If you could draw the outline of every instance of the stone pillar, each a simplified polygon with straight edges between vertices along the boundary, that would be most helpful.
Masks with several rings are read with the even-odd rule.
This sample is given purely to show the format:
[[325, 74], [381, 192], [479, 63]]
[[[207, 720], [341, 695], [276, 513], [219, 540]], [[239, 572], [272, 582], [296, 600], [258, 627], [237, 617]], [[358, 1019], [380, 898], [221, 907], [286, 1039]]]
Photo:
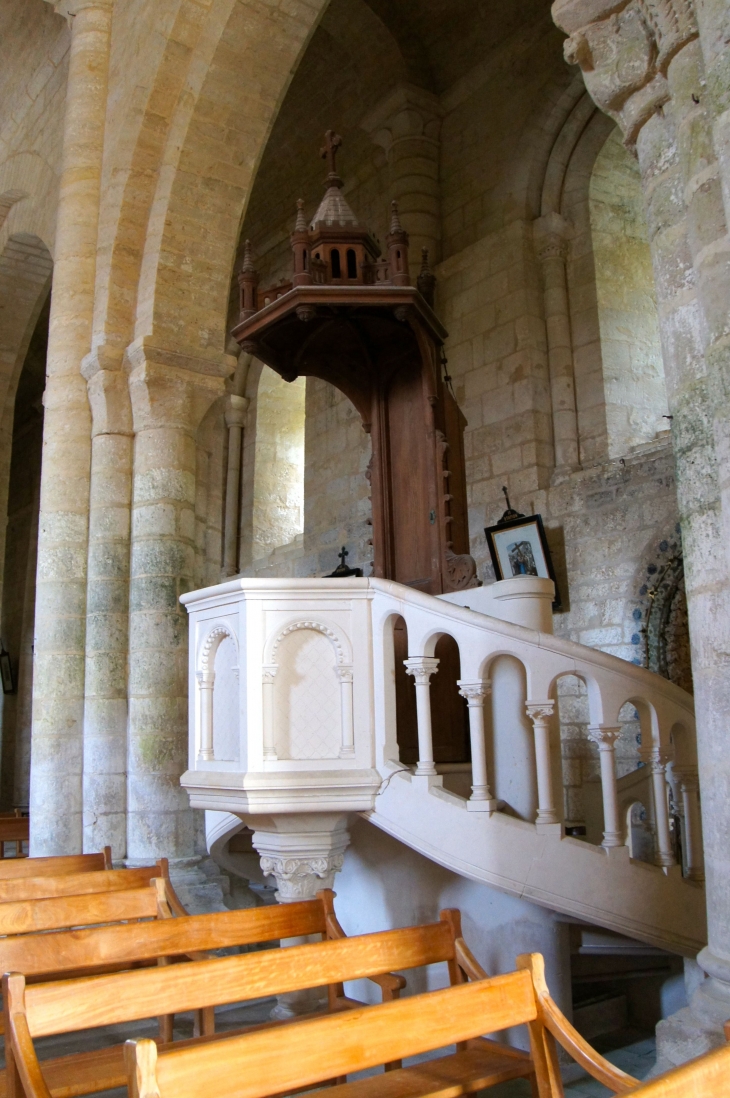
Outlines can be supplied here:
[[34, 856], [79, 853], [82, 848], [82, 743], [84, 688], [87, 548], [91, 433], [91, 421], [86, 386], [79, 367], [91, 344], [101, 171], [103, 152], [112, 11], [112, 0], [66, 0], [56, 7], [73, 16], [59, 192], [47, 364], [38, 552], [30, 793], [31, 852]]
[[469, 717], [472, 767], [472, 794], [467, 804], [468, 809], [474, 811], [483, 811], [491, 813], [497, 809], [497, 801], [493, 797], [489, 787], [486, 756], [484, 717], [484, 700], [491, 690], [491, 682], [486, 680], [470, 683], [458, 679], [459, 693], [467, 700]]
[[412, 85], [400, 85], [391, 92], [366, 116], [361, 125], [370, 135], [373, 141], [384, 149], [392, 170], [391, 197], [397, 200], [401, 222], [409, 235], [412, 266], [424, 247], [428, 249], [432, 265], [440, 261], [441, 231], [439, 171], [439, 135], [443, 111], [437, 96]]
[[417, 721], [419, 756], [416, 772], [416, 776], [432, 777], [437, 774], [434, 762], [430, 698], [430, 676], [437, 671], [439, 660], [434, 657], [414, 657], [403, 661], [408, 675], [413, 676], [415, 683], [417, 711]]
[[681, 793], [684, 824], [684, 835], [685, 853], [688, 875], [692, 880], [703, 881], [705, 877], [699, 799], [699, 781], [697, 769], [689, 767], [677, 768], [676, 765], [673, 769], [675, 777], [679, 783]]
[[127, 707], [130, 526], [131, 512], [133, 438], [131, 408], [126, 374], [122, 369], [122, 354], [101, 346], [84, 361], [93, 420], [92, 437], [87, 602], [85, 694], [83, 750], [83, 800], [84, 850], [90, 852], [111, 845], [115, 862], [126, 856]]
[[669, 824], [668, 795], [666, 777], [666, 766], [669, 758], [665, 752], [655, 749], [651, 755], [649, 764], [651, 768], [657, 850], [657, 864], [664, 867], [674, 866], [676, 862], [672, 848]]
[[602, 845], [605, 849], [624, 846], [624, 836], [619, 814], [618, 793], [615, 760], [615, 744], [620, 735], [621, 728], [599, 725], [589, 727], [589, 738], [598, 745], [599, 750], [604, 820], [604, 836]]
[[536, 824], [538, 828], [545, 827], [561, 827], [554, 800], [550, 737], [550, 729], [554, 706], [554, 701], [535, 702], [527, 700], [526, 711], [534, 726], [537, 780], [538, 788], [538, 810]]
[[556, 471], [563, 472], [578, 469], [580, 462], [571, 331], [566, 269], [566, 258], [570, 226], [558, 213], [550, 213], [534, 222], [535, 244], [542, 271], [552, 411], [553, 435]]
[[[281, 815], [270, 817], [248, 817], [246, 823], [255, 830], [251, 841], [260, 856], [263, 876], [274, 876], [277, 884], [276, 900], [283, 903], [313, 899], [320, 888], [332, 888], [335, 876], [343, 864], [345, 850], [349, 842], [346, 815], [324, 814]], [[278, 1004], [271, 1013], [273, 1018], [286, 1019], [319, 1009], [323, 1004], [321, 988], [278, 995]], [[316, 938], [294, 938], [282, 940], [282, 946], [299, 945]]]
[[[724, 836], [730, 831], [730, 802], [726, 796], [730, 767], [725, 746], [730, 708], [730, 567], [728, 563], [728, 487], [730, 483], [729, 415], [724, 393], [728, 369], [725, 333], [728, 303], [727, 222], [718, 199], [718, 168], [714, 158], [725, 110], [724, 84], [708, 81], [697, 56], [695, 12], [701, 17], [703, 52], [722, 68], [726, 34], [710, 31], [727, 24], [727, 6], [724, 0], [705, 0], [701, 5], [685, 0], [633, 0], [619, 11], [611, 0], [554, 0], [553, 17], [570, 36], [566, 44], [566, 60], [580, 64], [588, 90], [597, 105], [619, 123], [629, 146], [635, 145], [641, 169], [656, 284], [660, 328], [672, 426], [686, 575], [704, 824], [709, 946], [697, 958], [710, 976], [696, 991], [689, 1009], [658, 1025], [658, 1063], [666, 1068], [723, 1043], [722, 1023], [730, 1016], [730, 880]], [[716, 121], [713, 146], [705, 101]]]
[[130, 593], [127, 858], [131, 864], [145, 863], [165, 854], [172, 862], [191, 858], [194, 853], [193, 817], [179, 780], [188, 763], [187, 620], [178, 596], [192, 587], [195, 552], [196, 430], [209, 407], [223, 392], [223, 375], [232, 368], [223, 363], [198, 360], [150, 346], [144, 339], [127, 349], [132, 370], [129, 380], [135, 436]]
[[224, 574], [228, 576], [235, 575], [238, 570], [238, 536], [240, 516], [241, 464], [243, 433], [245, 417], [250, 401], [246, 397], [229, 394], [226, 401], [225, 421], [228, 429], [228, 455], [226, 479], [225, 504], [224, 557]]

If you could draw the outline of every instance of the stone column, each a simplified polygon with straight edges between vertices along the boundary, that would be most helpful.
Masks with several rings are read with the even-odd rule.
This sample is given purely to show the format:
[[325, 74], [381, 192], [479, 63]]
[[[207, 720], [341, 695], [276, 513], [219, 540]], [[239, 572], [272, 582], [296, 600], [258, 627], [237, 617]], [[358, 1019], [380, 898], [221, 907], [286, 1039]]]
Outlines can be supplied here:
[[486, 756], [484, 717], [484, 700], [491, 690], [491, 682], [487, 680], [470, 683], [458, 679], [459, 693], [467, 700], [469, 717], [472, 767], [472, 794], [467, 804], [468, 810], [492, 812], [497, 810], [497, 801], [493, 797], [489, 787]]
[[224, 574], [228, 576], [235, 575], [238, 570], [238, 536], [240, 517], [241, 462], [243, 432], [245, 417], [250, 401], [246, 397], [229, 394], [226, 401], [225, 422], [228, 429], [228, 455], [225, 498], [224, 565]]
[[618, 793], [615, 760], [615, 744], [620, 735], [621, 728], [599, 725], [589, 727], [589, 739], [598, 745], [599, 750], [604, 820], [604, 836], [602, 845], [605, 849], [624, 846], [624, 836], [619, 814]]
[[527, 700], [526, 711], [534, 726], [537, 780], [538, 788], [538, 812], [536, 822], [538, 828], [547, 826], [548, 828], [561, 827], [554, 800], [550, 737], [550, 729], [554, 706], [554, 701], [536, 702]]
[[92, 437], [87, 602], [85, 694], [83, 753], [83, 797], [84, 851], [97, 851], [110, 844], [116, 862], [126, 856], [127, 698], [128, 663], [129, 569], [133, 441], [131, 408], [126, 374], [122, 369], [122, 354], [101, 346], [83, 361], [93, 418]]
[[[342, 868], [346, 848], [349, 843], [346, 815], [326, 813], [281, 815], [270, 817], [248, 817], [246, 822], [254, 831], [252, 842], [260, 856], [263, 876], [274, 876], [277, 884], [276, 900], [283, 903], [313, 899], [319, 889], [332, 888], [336, 873]], [[286, 1019], [319, 1009], [324, 1004], [321, 989], [309, 989], [278, 996], [278, 1004], [271, 1013], [273, 1018]], [[293, 938], [282, 940], [282, 946], [299, 945], [316, 938]]]
[[571, 331], [566, 269], [566, 260], [570, 226], [558, 213], [550, 213], [534, 222], [535, 244], [542, 271], [552, 411], [553, 435], [556, 471], [563, 472], [578, 469], [580, 462]]
[[412, 266], [424, 247], [428, 249], [432, 265], [440, 260], [441, 226], [439, 172], [439, 134], [443, 111], [437, 96], [412, 85], [400, 85], [391, 92], [365, 117], [360, 126], [370, 134], [373, 141], [384, 149], [392, 170], [391, 197], [397, 200], [401, 222], [410, 236], [410, 251]]
[[154, 347], [142, 339], [126, 352], [133, 367], [129, 380], [135, 435], [130, 599], [127, 858], [131, 864], [146, 863], [162, 855], [180, 863], [194, 855], [193, 817], [179, 779], [187, 765], [188, 736], [187, 645], [187, 617], [178, 597], [192, 587], [195, 552], [196, 430], [209, 407], [223, 392], [223, 376], [232, 367], [220, 362], [198, 360]]
[[64, 0], [56, 9], [73, 16], [54, 256], [54, 267], [47, 362], [37, 578], [30, 797], [31, 852], [34, 856], [79, 853], [82, 848], [82, 740], [84, 689], [86, 591], [91, 424], [86, 384], [79, 367], [91, 344], [101, 171], [103, 152], [112, 11], [112, 0]]
[[437, 773], [434, 762], [430, 698], [430, 676], [437, 671], [439, 660], [434, 657], [414, 657], [403, 661], [406, 668], [406, 673], [414, 678], [416, 694], [419, 757], [415, 776], [434, 777]]
[[699, 781], [697, 769], [692, 767], [675, 768], [672, 769], [680, 787], [683, 809], [685, 853], [688, 875], [692, 880], [703, 881], [705, 877], [699, 799]]
[[554, 0], [553, 17], [569, 35], [565, 58], [581, 65], [587, 88], [597, 105], [619, 123], [629, 146], [635, 145], [641, 169], [656, 284], [660, 329], [672, 426], [686, 574], [705, 841], [709, 946], [697, 958], [710, 976], [693, 995], [691, 1008], [658, 1025], [658, 1064], [668, 1068], [723, 1042], [722, 1024], [730, 1015], [730, 880], [724, 836], [730, 831], [730, 802], [726, 796], [730, 767], [725, 746], [730, 708], [730, 575], [727, 526], [730, 449], [724, 388], [728, 369], [725, 332], [728, 302], [727, 221], [718, 201], [718, 170], [705, 107], [706, 97], [716, 121], [725, 111], [722, 83], [709, 85], [697, 59], [695, 11], [701, 16], [704, 52], [719, 60], [726, 50], [724, 33], [716, 37], [707, 28], [727, 24], [725, 0], [706, 0], [700, 5], [684, 0], [632, 0], [618, 13], [612, 0]]
[[667, 793], [666, 766], [669, 759], [665, 752], [654, 749], [651, 754], [649, 765], [651, 769], [657, 849], [657, 864], [664, 867], [674, 866], [676, 862], [672, 848], [669, 824], [669, 815]]

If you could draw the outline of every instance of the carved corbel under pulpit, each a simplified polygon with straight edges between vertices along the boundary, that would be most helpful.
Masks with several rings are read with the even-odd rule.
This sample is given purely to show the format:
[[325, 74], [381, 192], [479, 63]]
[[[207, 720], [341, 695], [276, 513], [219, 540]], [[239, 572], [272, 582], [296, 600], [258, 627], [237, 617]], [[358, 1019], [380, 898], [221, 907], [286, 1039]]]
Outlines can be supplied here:
[[474, 562], [469, 553], [463, 437], [466, 422], [442, 376], [441, 351], [447, 333], [429, 305], [434, 280], [424, 254], [424, 267], [415, 286], [410, 281], [407, 233], [402, 229], [394, 202], [385, 260], [376, 242], [345, 201], [334, 161], [340, 138], [329, 130], [323, 154], [330, 161], [326, 193], [309, 227], [300, 200], [292, 242], [294, 270], [291, 284], [281, 284], [267, 293], [259, 291], [248, 245], [241, 274], [241, 322], [232, 330], [236, 341], [288, 381], [307, 375], [329, 382], [351, 399], [372, 439], [371, 485], [374, 563], [374, 575], [406, 584], [435, 595], [476, 585]]

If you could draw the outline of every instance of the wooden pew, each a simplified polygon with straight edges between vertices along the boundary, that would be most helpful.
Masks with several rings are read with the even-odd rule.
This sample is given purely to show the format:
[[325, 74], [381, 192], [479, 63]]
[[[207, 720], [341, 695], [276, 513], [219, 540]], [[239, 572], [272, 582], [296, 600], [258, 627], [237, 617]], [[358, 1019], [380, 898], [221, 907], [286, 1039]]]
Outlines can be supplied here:
[[[27, 985], [21, 975], [9, 974], [3, 979], [7, 1030], [8, 1096], [24, 1092], [28, 1098], [70, 1097], [123, 1085], [125, 1078], [119, 1048], [65, 1057], [65, 1075], [59, 1065], [38, 1064], [33, 1042], [36, 1038], [104, 1025], [127, 1023], [163, 1014], [207, 1010], [216, 1006], [326, 985], [330, 988], [330, 1013], [347, 1015], [345, 1031], [352, 1032], [351, 1018], [361, 1018], [363, 1007], [342, 995], [339, 986], [346, 981], [446, 961], [455, 986], [472, 976], [479, 986], [486, 976], [460, 937], [458, 912], [444, 912], [439, 923], [363, 936], [208, 960], [72, 981]], [[532, 1076], [535, 1069], [529, 1055], [487, 1040], [462, 1048], [449, 1060], [448, 1070], [459, 1085], [450, 1094], [469, 1093], [507, 1079]], [[161, 1049], [186, 1049], [215, 1042], [217, 1059], [228, 1060], [228, 1044], [238, 1038], [207, 1033], [194, 1039], [160, 1045]], [[614, 1082], [614, 1090], [627, 1089], [636, 1082], [591, 1051], [589, 1059], [602, 1079]], [[376, 1081], [390, 1093], [391, 1078], [411, 1080], [400, 1095], [430, 1093], [432, 1078], [426, 1091], [410, 1069], [397, 1068]], [[286, 1036], [274, 1035], [275, 1058], [290, 1061], [292, 1034], [311, 1021], [290, 1022]], [[324, 1081], [345, 1073], [325, 1058], [332, 1047], [324, 1047]], [[385, 1046], [372, 1063], [394, 1063], [401, 1057]], [[536, 1016], [530, 973], [518, 977], [530, 990], [531, 1018]], [[566, 1020], [562, 1020], [573, 1041], [581, 1040]], [[221, 1094], [206, 1084], [197, 1094]], [[423, 1044], [421, 1051], [440, 1047], [439, 1042]], [[478, 1028], [458, 1041], [477, 1036], [483, 1029]], [[397, 1004], [398, 987], [392, 989], [392, 1004]], [[248, 1029], [269, 1030], [274, 1022]]]
[[[522, 968], [514, 973], [367, 1008], [346, 1016], [306, 1020], [286, 1033], [285, 1044], [276, 1032], [260, 1032], [186, 1048], [159, 1048], [152, 1040], [129, 1041], [126, 1050], [130, 1098], [197, 1098], [204, 1093], [220, 1098], [259, 1098], [318, 1084], [333, 1076], [370, 1068], [388, 1058], [412, 1056], [453, 1044], [466, 1043], [466, 1051], [390, 1073], [336, 1086], [327, 1091], [328, 1098], [397, 1098], [464, 1093], [456, 1062], [490, 1043], [479, 1035], [528, 1023], [538, 1098], [564, 1098], [553, 1035], [541, 1022], [538, 992], [531, 976], [542, 971], [542, 955], [521, 956]], [[641, 1086], [621, 1086], [621, 1093], [650, 1098], [718, 1098], [729, 1093], [730, 1047], [725, 1047]], [[499, 1080], [483, 1078], [480, 1087], [492, 1085]]]
[[[68, 976], [146, 964], [179, 959], [201, 959], [214, 949], [265, 943], [291, 937], [319, 935], [323, 938], [345, 937], [333, 910], [334, 892], [323, 889], [316, 900], [133, 925], [85, 929], [26, 938], [6, 938], [0, 945], [3, 970], [24, 967], [23, 986], [49, 974]], [[107, 1049], [43, 1062], [42, 1069], [51, 1093], [65, 1097], [125, 1085], [123, 1046], [119, 1045]], [[405, 984], [404, 977], [385, 972], [371, 975], [385, 1000], [397, 996]], [[339, 1010], [361, 1005], [345, 998], [337, 984], [328, 989], [328, 1010]], [[12, 1069], [7, 1083], [5, 1074], [0, 1074], [0, 1095], [21, 1093]], [[214, 1033], [213, 1010], [202, 1010], [197, 1020], [200, 1032]], [[61, 1033], [84, 1027], [83, 1016], [77, 1028], [75, 1014]], [[164, 1040], [173, 1039], [167, 1023], [171, 1015], [165, 1015]], [[5, 1052], [10, 1065], [13, 1056], [11, 1039]], [[77, 986], [65, 979], [63, 987]], [[244, 987], [241, 998], [250, 998]], [[25, 991], [32, 997], [32, 988]]]
[[0, 860], [5, 860], [8, 856], [5, 849], [5, 843], [13, 843], [15, 847], [14, 859], [25, 859], [28, 855], [22, 851], [23, 843], [29, 844], [29, 817], [24, 817], [17, 813], [0, 815]]
[[111, 847], [107, 846], [103, 852], [79, 855], [0, 860], [0, 881], [46, 875], [56, 876], [61, 874], [87, 872], [112, 869]]
[[159, 859], [154, 866], [94, 872], [67, 873], [56, 876], [47, 875], [0, 881], [0, 935], [6, 933], [22, 933], [17, 930], [6, 931], [2, 928], [6, 925], [6, 914], [11, 911], [10, 904], [19, 905], [31, 900], [38, 901], [58, 897], [117, 891], [146, 887], [154, 878], [163, 878], [179, 913], [186, 914], [170, 883], [167, 859]]

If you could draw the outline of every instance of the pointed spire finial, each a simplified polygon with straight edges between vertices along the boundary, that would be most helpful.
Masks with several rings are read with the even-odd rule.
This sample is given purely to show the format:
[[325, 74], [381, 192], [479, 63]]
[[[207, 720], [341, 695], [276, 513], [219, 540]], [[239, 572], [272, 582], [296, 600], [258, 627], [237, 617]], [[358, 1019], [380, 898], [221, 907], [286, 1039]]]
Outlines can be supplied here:
[[422, 247], [422, 260], [421, 269], [416, 281], [417, 289], [432, 308], [434, 304], [434, 291], [436, 279], [430, 267], [429, 260], [429, 251], [427, 247]]
[[391, 203], [391, 219], [389, 232], [392, 234], [399, 233], [403, 231], [399, 216], [398, 202], [394, 199]]
[[304, 201], [300, 198], [297, 202], [297, 215], [295, 227], [295, 232], [307, 232], [307, 222], [303, 211], [304, 207]]
[[334, 130], [330, 129], [325, 132], [325, 144], [320, 151], [321, 159], [326, 159], [328, 163], [328, 176], [326, 181], [328, 186], [342, 186], [342, 181], [337, 172], [336, 165], [336, 158], [337, 150], [342, 146], [342, 138]]
[[253, 263], [252, 254], [251, 242], [247, 239], [244, 244], [244, 256], [241, 271], [247, 273], [252, 273], [256, 271]]

